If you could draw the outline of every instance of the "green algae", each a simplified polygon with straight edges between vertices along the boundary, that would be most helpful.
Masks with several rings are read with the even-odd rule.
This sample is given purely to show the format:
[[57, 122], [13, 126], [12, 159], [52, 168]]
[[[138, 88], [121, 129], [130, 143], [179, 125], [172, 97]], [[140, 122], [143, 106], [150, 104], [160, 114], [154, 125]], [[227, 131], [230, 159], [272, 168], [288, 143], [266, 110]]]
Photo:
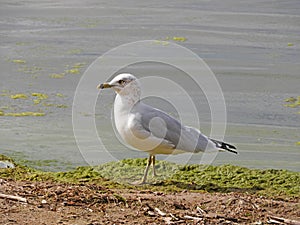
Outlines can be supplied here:
[[80, 72], [81, 71], [77, 68], [73, 68], [71, 69], [65, 70], [65, 73], [70, 74], [79, 74]]
[[80, 69], [84, 67], [86, 64], [87, 63], [76, 63], [71, 67], [75, 69]]
[[187, 38], [185, 37], [179, 36], [176, 36], [172, 37], [167, 37], [166, 40], [172, 40], [178, 42], [183, 42], [187, 41]]
[[49, 103], [43, 103], [43, 106], [48, 107], [64, 108], [68, 108], [68, 106], [63, 104], [59, 104]]
[[[32, 109], [30, 111], [25, 110], [20, 107], [4, 106], [0, 107], [0, 116], [18, 117], [31, 116], [45, 116], [49, 111], [48, 107], [59, 108], [64, 109], [70, 107], [65, 104], [62, 104], [60, 100], [56, 103], [52, 103], [53, 101], [48, 94], [39, 92], [25, 93], [11, 93], [10, 91], [4, 90], [3, 90], [1, 95], [0, 93], [0, 97], [6, 97], [12, 99], [12, 101], [22, 101], [23, 104], [27, 106], [32, 106]], [[57, 94], [52, 94], [52, 97], [60, 98], [61, 98], [65, 96], [60, 93], [55, 93]], [[18, 106], [22, 106], [22, 104], [18, 104]], [[39, 106], [39, 108], [36, 107]], [[43, 108], [46, 107], [48, 108]]]
[[[152, 178], [149, 174], [149, 184], [136, 186], [129, 183], [122, 183], [121, 179], [125, 180], [128, 179], [138, 181], [142, 176], [144, 167], [146, 164], [147, 159], [126, 159], [116, 162], [112, 162], [102, 165], [94, 167], [89, 166], [85, 167], [79, 167], [73, 170], [66, 172], [45, 172], [21, 165], [16, 165], [16, 168], [0, 169], [0, 178], [5, 178], [17, 180], [46, 181], [50, 181], [70, 183], [94, 183], [99, 184], [108, 188], [123, 188], [148, 189], [173, 192], [185, 190], [213, 192], [245, 192], [253, 194], [284, 198], [300, 198], [300, 173], [284, 170], [277, 170], [271, 169], [265, 170], [251, 169], [230, 165], [217, 166], [187, 165], [184, 166], [164, 161], [158, 161], [156, 167], [159, 178]], [[13, 160], [5, 156], [0, 155], [0, 160], [5, 160], [13, 163]]]
[[10, 98], [13, 99], [28, 99], [28, 96], [26, 94], [20, 93], [18, 94], [10, 95]]
[[293, 108], [300, 107], [300, 96], [296, 96], [298, 97], [292, 97], [285, 99], [285, 103], [286, 102], [289, 104], [284, 104], [284, 106], [291, 108]]
[[[133, 183], [137, 181], [142, 178], [147, 162], [147, 160], [143, 159], [126, 159], [116, 162], [112, 162], [97, 166], [95, 168], [102, 176], [108, 179], [119, 182], [126, 183]], [[162, 161], [157, 161], [155, 168], [158, 173], [158, 177], [153, 178], [150, 174], [154, 173], [153, 172], [151, 167], [149, 170], [149, 174], [148, 181], [151, 182], [159, 182], [169, 178], [174, 172], [179, 169], [179, 165], [170, 162]]]
[[30, 94], [33, 96], [38, 98], [36, 99], [42, 100], [47, 99], [50, 97], [48, 95], [44, 93], [39, 93], [35, 92]]
[[57, 93], [56, 96], [59, 97], [64, 97], [64, 95], [60, 93]]
[[32, 78], [37, 78], [39, 74], [39, 73], [44, 69], [40, 67], [35, 65], [27, 65], [27, 61], [23, 59], [9, 59], [7, 60], [15, 64], [18, 64], [19, 66], [17, 71], [23, 73], [32, 75]]
[[293, 172], [285, 170], [276, 170], [272, 169], [264, 170], [243, 168], [243, 167], [229, 165], [215, 166], [209, 166], [205, 167], [197, 165], [188, 165], [183, 167], [171, 178], [178, 181], [184, 181], [185, 184], [189, 184], [195, 186], [192, 188], [201, 190], [226, 192], [229, 191], [245, 191], [255, 193], [260, 193], [268, 195], [282, 195], [299, 196], [300, 190], [300, 172]]
[[18, 59], [14, 59], [10, 61], [17, 64], [26, 64], [26, 60]]
[[87, 64], [83, 62], [78, 62], [80, 63], [75, 63], [74, 65], [70, 66], [71, 65], [66, 65], [66, 70], [65, 68], [64, 72], [58, 73], [53, 73], [48, 76], [54, 79], [61, 79], [65, 77], [66, 75], [75, 74], [79, 74], [81, 73], [81, 69]]
[[81, 71], [79, 70], [82, 68], [87, 64], [85, 63], [75, 63], [75, 64], [71, 66], [67, 65], [66, 67], [67, 69], [65, 71], [66, 74], [80, 74]]
[[173, 37], [173, 39], [174, 41], [185, 42], [187, 39], [188, 38], [182, 37]]
[[52, 73], [54, 74], [50, 74], [49, 76], [54, 79], [61, 79], [65, 77], [65, 73]]
[[168, 41], [155, 40], [154, 43], [154, 44], [163, 45], [161, 46], [166, 46], [170, 44]]
[[15, 112], [2, 113], [2, 115], [0, 112], [0, 116], [7, 116], [16, 117], [31, 116], [43, 116], [47, 115], [43, 112], [35, 112], [27, 111], [25, 112], [17, 112], [13, 113]]
[[68, 108], [68, 106], [63, 104], [56, 104], [55, 106], [58, 108]]

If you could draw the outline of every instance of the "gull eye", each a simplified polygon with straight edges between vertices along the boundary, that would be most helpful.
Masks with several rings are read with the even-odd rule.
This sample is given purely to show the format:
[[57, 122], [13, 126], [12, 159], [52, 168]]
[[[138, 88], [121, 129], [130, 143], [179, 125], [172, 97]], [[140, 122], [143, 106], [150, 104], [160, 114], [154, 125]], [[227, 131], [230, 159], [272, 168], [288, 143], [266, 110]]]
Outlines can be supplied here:
[[125, 81], [124, 80], [120, 80], [117, 82], [121, 85], [125, 84]]

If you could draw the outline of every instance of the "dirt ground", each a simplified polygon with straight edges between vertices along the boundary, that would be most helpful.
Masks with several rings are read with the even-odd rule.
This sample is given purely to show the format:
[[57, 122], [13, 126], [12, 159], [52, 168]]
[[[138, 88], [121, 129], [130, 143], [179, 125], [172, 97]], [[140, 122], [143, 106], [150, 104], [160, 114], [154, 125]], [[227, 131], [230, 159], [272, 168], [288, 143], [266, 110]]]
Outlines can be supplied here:
[[[184, 191], [177, 193], [170, 193], [154, 192], [149, 190], [119, 189], [109, 190], [98, 185], [86, 184], [73, 185], [44, 182], [27, 182], [13, 181], [0, 179], [0, 209], [1, 213], [0, 224], [79, 224], [91, 225], [102, 224], [300, 224], [300, 203], [299, 199], [274, 199], [235, 192], [231, 193], [199, 193]], [[12, 196], [23, 197], [18, 200], [14, 200]]]

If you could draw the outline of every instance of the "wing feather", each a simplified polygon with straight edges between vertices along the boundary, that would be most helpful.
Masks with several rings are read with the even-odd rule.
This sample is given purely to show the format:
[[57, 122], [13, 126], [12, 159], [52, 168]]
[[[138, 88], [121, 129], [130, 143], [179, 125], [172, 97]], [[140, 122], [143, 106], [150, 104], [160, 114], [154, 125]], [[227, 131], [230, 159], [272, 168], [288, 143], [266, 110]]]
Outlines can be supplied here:
[[138, 123], [139, 129], [149, 132], [148, 134], [154, 136], [158, 138], [163, 139], [173, 145], [175, 149], [176, 149], [188, 152], [195, 152], [204, 151], [208, 145], [209, 139], [198, 130], [194, 128], [182, 125], [179, 121], [169, 115], [158, 109], [149, 106], [142, 103], [138, 103], [132, 110], [135, 115], [141, 111]]

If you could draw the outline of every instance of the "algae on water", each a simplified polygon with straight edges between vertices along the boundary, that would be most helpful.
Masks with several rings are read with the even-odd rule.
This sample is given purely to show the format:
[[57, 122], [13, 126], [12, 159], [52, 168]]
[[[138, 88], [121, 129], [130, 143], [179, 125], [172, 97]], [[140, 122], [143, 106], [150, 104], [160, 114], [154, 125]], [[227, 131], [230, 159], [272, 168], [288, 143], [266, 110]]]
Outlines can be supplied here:
[[[49, 96], [47, 93], [38, 92], [24, 93], [13, 93], [4, 89], [0, 97], [7, 98], [8, 105], [0, 107], [0, 116], [18, 117], [29, 116], [45, 116], [49, 111], [49, 107], [61, 108], [61, 109], [69, 107], [62, 102], [64, 96], [60, 93], [53, 94]], [[12, 103], [12, 102], [17, 100], [18, 104]], [[10, 102], [13, 104], [9, 105], [9, 103]]]
[[183, 42], [187, 41], [187, 38], [182, 36], [174, 36], [172, 37], [167, 37], [166, 40], [171, 40], [179, 42]]
[[292, 108], [300, 107], [300, 96], [296, 96], [298, 97], [292, 97], [285, 99], [285, 102], [289, 103], [284, 105], [284, 106]]
[[65, 77], [66, 75], [71, 74], [71, 75], [74, 74], [80, 74], [81, 72], [81, 68], [82, 68], [87, 64], [85, 63], [75, 63], [74, 65], [70, 66], [71, 65], [66, 65], [66, 68], [64, 72], [58, 73], [53, 73], [48, 76], [54, 79], [61, 79]]
[[18, 112], [14, 113], [12, 112], [4, 113], [1, 115], [0, 113], [0, 116], [9, 116], [16, 117], [31, 116], [45, 116], [45, 113], [43, 112], [35, 112], [27, 111], [25, 112]]
[[68, 74], [78, 74], [82, 71], [79, 70], [84, 67], [85, 63], [75, 63], [75, 64], [71, 66], [71, 68], [68, 67], [70, 66], [66, 66], [69, 68], [65, 70], [65, 73]]
[[14, 59], [10, 61], [17, 64], [25, 64], [26, 62], [26, 60], [20, 59]]
[[60, 79], [64, 78], [65, 74], [64, 72], [62, 73], [54, 73], [49, 75], [51, 78], [56, 79]]
[[26, 99], [29, 97], [25, 94], [21, 93], [17, 94], [15, 94], [10, 96], [11, 99]]

